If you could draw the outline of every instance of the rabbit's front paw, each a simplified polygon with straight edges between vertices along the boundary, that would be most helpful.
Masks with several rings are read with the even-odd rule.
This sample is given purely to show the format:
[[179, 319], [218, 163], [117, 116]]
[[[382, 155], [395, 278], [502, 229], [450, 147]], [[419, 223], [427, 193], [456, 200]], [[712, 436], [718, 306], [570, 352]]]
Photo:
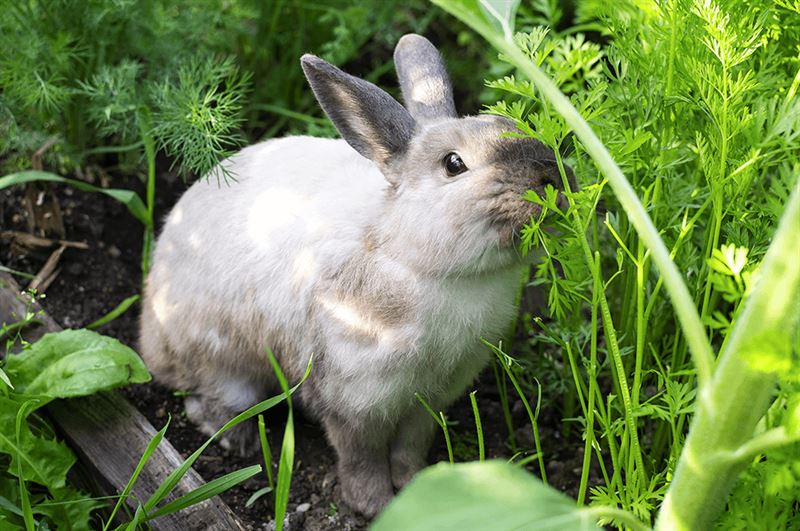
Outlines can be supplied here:
[[412, 480], [416, 473], [426, 465], [425, 461], [418, 453], [409, 451], [393, 451], [391, 455], [391, 459], [390, 463], [392, 482], [395, 489], [399, 490]]
[[[199, 396], [188, 396], [185, 400], [185, 411], [188, 418], [197, 425], [199, 431], [208, 436], [212, 436], [229, 420], [238, 413], [225, 407], [218, 400], [205, 396]], [[251, 419], [240, 424], [226, 431], [219, 440], [219, 444], [226, 450], [233, 452], [243, 457], [251, 456], [261, 447], [256, 426]]]
[[389, 478], [382, 474], [367, 470], [363, 470], [356, 473], [351, 472], [344, 475], [340, 468], [340, 480], [343, 501], [351, 508], [369, 518], [375, 517], [393, 498], [394, 494]]

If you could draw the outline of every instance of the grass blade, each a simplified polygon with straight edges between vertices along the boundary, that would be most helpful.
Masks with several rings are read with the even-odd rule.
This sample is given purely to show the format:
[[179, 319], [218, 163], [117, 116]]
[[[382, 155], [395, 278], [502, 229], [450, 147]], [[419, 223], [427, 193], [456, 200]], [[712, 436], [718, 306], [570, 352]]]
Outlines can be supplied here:
[[272, 463], [271, 450], [266, 433], [265, 423], [263, 415], [258, 415], [258, 431], [265, 471], [267, 477], [269, 490], [274, 490], [274, 483], [272, 471]]
[[249, 508], [259, 499], [265, 495], [268, 494], [274, 490], [273, 487], [268, 486], [257, 490], [251, 495], [245, 503], [245, 507]]
[[169, 503], [163, 506], [153, 513], [147, 515], [147, 520], [151, 520], [159, 517], [179, 511], [202, 502], [243, 482], [261, 472], [261, 465], [257, 464], [225, 475], [207, 483], [206, 484], [183, 495]]
[[537, 386], [538, 392], [536, 407], [536, 411], [534, 412], [515, 376], [509, 365], [505, 362], [505, 358], [510, 358], [501, 350], [503, 345], [495, 346], [481, 337], [481, 341], [496, 355], [505, 373], [511, 382], [521, 400], [530, 420], [533, 434], [535, 447], [542, 481], [547, 485], [547, 478], [538, 427], [538, 417], [541, 400], [541, 386]]
[[100, 193], [110, 197], [124, 204], [131, 214], [146, 226], [149, 224], [148, 211], [141, 199], [136, 193], [130, 190], [100, 188], [78, 180], [65, 178], [53, 173], [33, 170], [10, 174], [0, 178], [0, 190], [15, 185], [38, 181], [64, 183], [85, 192]]
[[127, 298], [121, 302], [118, 306], [97, 320], [86, 326], [89, 329], [96, 329], [110, 322], [118, 317], [126, 311], [129, 307], [140, 299], [140, 295], [137, 294]]
[[171, 421], [171, 416], [162, 429], [155, 434], [148, 444], [144, 452], [121, 494], [118, 499], [106, 523], [103, 527], [103, 531], [106, 531], [109, 527], [119, 509], [127, 499], [142, 470], [152, 454], [163, 439]]
[[452, 465], [454, 462], [454, 456], [446, 420], [443, 412], [441, 411], [437, 414], [419, 393], [415, 393], [415, 396], [441, 428], [443, 432], [448, 453], [449, 461]]
[[184, 461], [182, 465], [172, 472], [158, 488], [144, 505], [144, 512], [149, 513], [159, 503], [169, 495], [183, 476], [207, 447], [220, 435], [229, 429], [273, 407], [284, 400], [289, 395], [293, 394], [307, 378], [311, 371], [313, 355], [309, 360], [305, 373], [300, 381], [286, 393], [272, 397], [255, 405], [233, 418], [224, 425], [199, 448]]
[[295, 440], [294, 436], [293, 407], [287, 381], [271, 349], [267, 348], [267, 353], [269, 360], [283, 390], [289, 411], [281, 451], [275, 495], [275, 531], [282, 531], [290, 487], [294, 460], [294, 446]]
[[482, 425], [477, 403], [476, 396], [477, 391], [474, 391], [469, 394], [475, 421], [479, 451], [479, 461], [485, 461], [485, 456], [484, 439]]

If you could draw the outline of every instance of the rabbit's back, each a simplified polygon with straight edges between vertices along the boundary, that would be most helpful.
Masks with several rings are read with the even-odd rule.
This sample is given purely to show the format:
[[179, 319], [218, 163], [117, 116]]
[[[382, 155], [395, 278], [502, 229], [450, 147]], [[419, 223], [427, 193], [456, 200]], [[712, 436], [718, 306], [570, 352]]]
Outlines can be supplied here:
[[[387, 183], [373, 163], [354, 152], [343, 140], [291, 137], [250, 146], [222, 163], [236, 180], [218, 184], [215, 174], [194, 184], [181, 198], [168, 217], [156, 246], [144, 300], [142, 354], [156, 372], [164, 365], [164, 377], [176, 385], [193, 385], [197, 379], [193, 376], [169, 375], [173, 368], [199, 369], [207, 356], [221, 359], [235, 373], [241, 368], [263, 367], [268, 372], [263, 355], [264, 344], [282, 352], [283, 369], [292, 377], [299, 377], [312, 346], [304, 323], [318, 279], [330, 270], [336, 270], [360, 245], [363, 232], [379, 212]], [[153, 342], [144, 338], [152, 333]], [[194, 357], [186, 367], [187, 357]]]

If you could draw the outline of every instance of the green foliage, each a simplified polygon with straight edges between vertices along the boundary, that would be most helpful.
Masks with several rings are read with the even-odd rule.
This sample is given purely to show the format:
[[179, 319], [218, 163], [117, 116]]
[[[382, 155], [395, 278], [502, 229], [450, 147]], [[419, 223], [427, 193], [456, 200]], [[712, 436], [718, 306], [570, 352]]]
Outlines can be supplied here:
[[[228, 68], [231, 79], [243, 80], [230, 63], [213, 57], [232, 52], [222, 30], [236, 28], [237, 16], [243, 16], [242, 8], [213, 1], [184, 3], [158, 2], [70, 1], [41, 5], [37, 0], [9, 3], [0, 16], [0, 72], [0, 96], [10, 134], [0, 151], [18, 164], [27, 153], [28, 138], [56, 137], [57, 142], [50, 160], [68, 169], [85, 158], [88, 148], [102, 145], [112, 139], [126, 146], [139, 137], [139, 112], [142, 107], [168, 113], [188, 90], [200, 96], [201, 111], [195, 117], [194, 128], [228, 132], [236, 127], [238, 108], [229, 106], [216, 111], [214, 98], [203, 98], [211, 89], [205, 83], [215, 78], [203, 77], [188, 80], [190, 85], [173, 82], [173, 72], [180, 72], [184, 65], [212, 62], [216, 68]], [[212, 167], [200, 159], [199, 145], [196, 151], [172, 153], [186, 170], [204, 173]], [[222, 157], [229, 147], [207, 143], [202, 147], [213, 150], [211, 156]], [[242, 96], [242, 83], [232, 83], [225, 86], [231, 98]], [[175, 130], [166, 130], [161, 145], [173, 148]]]
[[[758, 454], [741, 475], [728, 503], [731, 510], [724, 512], [716, 526], [717, 530], [745, 531], [751, 529], [782, 529], [794, 531], [800, 529], [800, 521], [797, 517], [796, 503], [800, 496], [800, 441], [773, 449]], [[757, 430], [764, 434], [767, 430], [783, 427], [797, 436], [800, 425], [800, 386], [796, 383], [782, 385], [777, 398], [764, 420], [764, 425]]]
[[177, 79], [159, 84], [154, 92], [154, 112], [152, 134], [166, 152], [181, 157], [183, 165], [187, 170], [199, 175], [206, 175], [226, 152], [226, 146], [241, 144], [242, 139], [232, 132], [241, 122], [240, 114], [244, 92], [249, 76], [240, 76], [232, 60], [218, 61], [210, 58], [203, 61], [193, 60], [178, 68]]
[[[0, 152], [6, 171], [27, 169], [31, 154], [51, 138], [56, 143], [44, 153], [47, 164], [60, 173], [71, 172], [76, 166], [99, 162], [108, 165], [114, 154], [123, 169], [140, 169], [144, 135], [151, 136], [182, 173], [203, 176], [238, 146], [285, 131], [333, 135], [333, 127], [323, 119], [299, 65], [299, 57], [310, 50], [339, 65], [356, 62], [361, 74], [374, 81], [392, 68], [387, 55], [402, 34], [411, 31], [422, 32], [442, 14], [421, 1], [388, 0], [372, 4], [342, 0], [305, 1], [299, 0], [176, 1], [78, 0], [44, 3], [37, 0], [10, 1], [0, 12]], [[457, 79], [475, 73], [461, 49]], [[477, 60], [477, 47], [472, 47], [472, 58]]]
[[[687, 1], [657, 3], [585, 1], [576, 3], [576, 22], [603, 34], [603, 45], [588, 41], [574, 28], [555, 31], [562, 13], [543, 1], [522, 10], [516, 24], [541, 23], [511, 37], [512, 21], [504, 21], [491, 0], [440, 0], [440, 4], [482, 34], [532, 82], [511, 74], [488, 84], [509, 94], [487, 111], [514, 120], [521, 132], [554, 148], [570, 206], [558, 209], [555, 190], [526, 196], [544, 208], [521, 234], [522, 252], [538, 249], [535, 283], [548, 289], [548, 310], [555, 322], [537, 321], [529, 347], [532, 360], [559, 360], [575, 384], [565, 391], [563, 410], [586, 441], [579, 504], [583, 504], [592, 460], [600, 467], [603, 482], [591, 489], [593, 507], [622, 507], [649, 524], [664, 500], [673, 474], [676, 482], [659, 521], [660, 528], [708, 526], [721, 510], [743, 461], [753, 460], [743, 479], [750, 489], [735, 492], [725, 517], [730, 525], [757, 521], [772, 529], [798, 516], [791, 473], [777, 477], [759, 456], [767, 451], [767, 462], [796, 463], [797, 433], [769, 418], [751, 439], [750, 431], [765, 411], [778, 376], [786, 397], [773, 403], [773, 414], [791, 410], [797, 395], [797, 309], [797, 277], [785, 253], [797, 246], [785, 238], [769, 247], [781, 216], [786, 227], [797, 226], [797, 196], [800, 150], [799, 66], [800, 12], [788, 3]], [[570, 189], [565, 164], [573, 168], [581, 190]], [[768, 248], [773, 258], [769, 275], [759, 273]], [[765, 507], [765, 515], [747, 516], [753, 505]], [[527, 366], [534, 372], [551, 368], [535, 362]], [[693, 427], [681, 458], [688, 427], [694, 416]], [[716, 368], [712, 350], [719, 350], [720, 367]], [[787, 495], [775, 495], [777, 484], [787, 489]], [[596, 214], [600, 204], [607, 212], [604, 219]], [[695, 401], [705, 391], [706, 402]]]
[[55, 399], [82, 396], [129, 384], [149, 381], [150, 377], [137, 353], [115, 340], [86, 330], [68, 330], [63, 332], [47, 334], [38, 341], [29, 345], [19, 354], [9, 354], [2, 369], [8, 377], [0, 392], [0, 462], [4, 465], [0, 474], [0, 521], [12, 526], [29, 526], [36, 520], [39, 526], [55, 526], [73, 529], [90, 529], [91, 513], [105, 504], [85, 495], [67, 484], [66, 477], [76, 460], [71, 450], [55, 438], [52, 429], [35, 411]]
[[[579, 21], [598, 23], [610, 40], [603, 48], [576, 35], [559, 35], [542, 27], [516, 36], [516, 44], [557, 83], [599, 135], [638, 193], [688, 284], [716, 345], [723, 342], [740, 310], [758, 261], [763, 257], [800, 166], [800, 152], [795, 141], [800, 127], [800, 102], [795, 98], [797, 63], [791, 54], [800, 41], [795, 25], [785, 23], [794, 15], [768, 4], [728, 4], [673, 2], [640, 11], [623, 3], [585, 2], [577, 4]], [[631, 409], [619, 409], [626, 401], [612, 401], [595, 412], [615, 461], [611, 484], [593, 489], [596, 501], [628, 507], [645, 519], [654, 512], [665, 492], [663, 486], [679, 453], [694, 400], [692, 367], [688, 365], [688, 347], [674, 317], [660, 291], [664, 281], [652, 273], [650, 254], [629, 220], [617, 214], [616, 197], [606, 194], [607, 183], [585, 159], [583, 146], [573, 138], [561, 115], [552, 112], [529, 83], [509, 77], [491, 84], [518, 97], [489, 107], [489, 112], [514, 118], [521, 130], [570, 155], [568, 160], [582, 185], [580, 193], [568, 193], [571, 206], [566, 212], [557, 210], [552, 193], [539, 202], [551, 213], [546, 223], [558, 229], [543, 231], [544, 214], [523, 233], [523, 248], [542, 248], [536, 279], [549, 290], [548, 307], [556, 321], [543, 331], [563, 347], [569, 342], [581, 358], [574, 393], [584, 394], [604, 372], [609, 373], [623, 395], [626, 379], [632, 376]], [[599, 251], [607, 274], [602, 281], [618, 343], [622, 371], [612, 364], [614, 345], [605, 338], [611, 354], [594, 368], [587, 351], [599, 348], [582, 340], [582, 308], [598, 299], [590, 278], [603, 270], [593, 272], [590, 260], [580, 257], [584, 243]], [[635, 482], [630, 476], [637, 463], [631, 428], [609, 432], [618, 416], [655, 435], [645, 473]], [[603, 224], [599, 225], [594, 206], [602, 202], [609, 211]], [[610, 438], [620, 436], [616, 450]], [[776, 184], [783, 192], [776, 202]]]

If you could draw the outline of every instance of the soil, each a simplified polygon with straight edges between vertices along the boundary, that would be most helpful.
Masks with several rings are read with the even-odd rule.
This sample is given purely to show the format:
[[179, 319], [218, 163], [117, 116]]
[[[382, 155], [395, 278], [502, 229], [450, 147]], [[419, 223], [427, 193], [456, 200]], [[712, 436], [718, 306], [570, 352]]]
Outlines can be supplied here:
[[[142, 226], [121, 204], [100, 194], [84, 193], [62, 185], [51, 185], [50, 189], [61, 205], [67, 240], [87, 242], [89, 249], [67, 249], [61, 257], [58, 276], [46, 291], [42, 304], [48, 313], [65, 328], [82, 327], [111, 311], [124, 299], [139, 292]], [[303, 417], [302, 412], [296, 419], [296, 442], [295, 465], [288, 507], [288, 528], [314, 530], [365, 529], [369, 522], [341, 503], [335, 472], [335, 456], [319, 426]], [[171, 415], [172, 421], [166, 438], [186, 457], [206, 440], [185, 417], [181, 398], [156, 383], [128, 387], [121, 392], [159, 429]], [[580, 440], [563, 441], [561, 416], [554, 407], [542, 404], [539, 425], [549, 482], [557, 488], [574, 497], [577, 492], [582, 461], [583, 445]], [[475, 384], [485, 436], [487, 458], [510, 458], [512, 453], [507, 443], [508, 436], [492, 371], [488, 369]], [[258, 477], [223, 494], [222, 498], [250, 529], [275, 529], [268, 495], [247, 507], [247, 502], [253, 493], [266, 485], [266, 479]], [[451, 406], [447, 412], [457, 461], [477, 459], [477, 446], [471, 407], [466, 392], [464, 398]], [[211, 445], [194, 467], [208, 481], [228, 472], [259, 462], [259, 457], [244, 459], [225, 451], [219, 445]], [[2, 230], [27, 231], [27, 222], [22, 202], [24, 187], [18, 186], [0, 191], [0, 226]], [[52, 250], [24, 251], [14, 250], [7, 240], [0, 240], [0, 264], [15, 270], [37, 274]], [[99, 330], [135, 348], [137, 340], [138, 304]], [[160, 221], [187, 186], [179, 179], [167, 174], [160, 176], [155, 218]], [[533, 442], [527, 417], [520, 400], [512, 400], [512, 411], [517, 441], [521, 448], [533, 448]], [[285, 409], [270, 411], [267, 421], [273, 455], [277, 456], [286, 416]], [[134, 189], [144, 198], [143, 184], [135, 177], [114, 177], [113, 187]], [[440, 433], [430, 454], [429, 463], [448, 460], [444, 439]], [[23, 286], [27, 280], [18, 278]]]

